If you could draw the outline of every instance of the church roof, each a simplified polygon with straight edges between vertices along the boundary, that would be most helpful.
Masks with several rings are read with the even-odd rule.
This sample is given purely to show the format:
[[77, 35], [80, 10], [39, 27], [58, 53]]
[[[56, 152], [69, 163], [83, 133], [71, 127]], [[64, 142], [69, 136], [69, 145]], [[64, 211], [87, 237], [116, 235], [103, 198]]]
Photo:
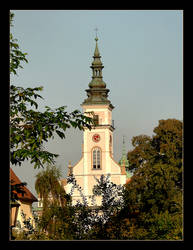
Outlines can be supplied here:
[[[39, 201], [37, 199], [30, 191], [27, 187], [23, 186], [22, 188], [24, 192], [25, 191], [24, 195], [20, 194], [22, 193], [17, 193], [17, 195], [20, 201], [21, 200], [35, 202]], [[11, 168], [10, 169], [10, 180], [12, 181], [11, 184], [11, 185], [20, 184], [21, 182], [20, 180]]]
[[92, 70], [92, 79], [90, 83], [89, 84], [89, 89], [86, 90], [88, 98], [83, 101], [82, 105], [94, 105], [99, 104], [99, 105], [103, 104], [107, 104], [111, 106], [113, 109], [113, 107], [110, 101], [107, 99], [108, 95], [109, 89], [106, 88], [106, 83], [103, 81], [102, 70], [104, 67], [102, 63], [100, 58], [101, 58], [99, 50], [97, 40], [98, 42], [98, 38], [97, 35], [95, 39], [96, 43], [95, 50], [94, 52], [93, 61], [90, 67]]
[[126, 180], [126, 184], [128, 184], [131, 180], [131, 178], [127, 178]]

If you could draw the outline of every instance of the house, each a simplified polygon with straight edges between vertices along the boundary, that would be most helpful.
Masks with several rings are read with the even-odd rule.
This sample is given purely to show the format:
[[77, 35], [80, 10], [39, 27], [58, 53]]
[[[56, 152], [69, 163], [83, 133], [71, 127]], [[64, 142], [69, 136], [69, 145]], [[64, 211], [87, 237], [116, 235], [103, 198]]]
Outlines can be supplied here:
[[[12, 212], [10, 216], [11, 216], [11, 224], [13, 227], [14, 221], [15, 220], [16, 220], [16, 224], [21, 226], [22, 227], [24, 226], [23, 221], [23, 219], [21, 215], [22, 210], [28, 220], [29, 216], [32, 220], [31, 221], [34, 226], [34, 222], [32, 212], [32, 203], [34, 202], [38, 202], [37, 198], [34, 196], [26, 186], [25, 186], [21, 188], [25, 192], [23, 196], [21, 193], [17, 193], [18, 198], [17, 203], [19, 204], [19, 208], [17, 213], [16, 218], [12, 218], [15, 217], [14, 213]], [[10, 167], [10, 180], [12, 185], [19, 184], [21, 183], [21, 181]]]

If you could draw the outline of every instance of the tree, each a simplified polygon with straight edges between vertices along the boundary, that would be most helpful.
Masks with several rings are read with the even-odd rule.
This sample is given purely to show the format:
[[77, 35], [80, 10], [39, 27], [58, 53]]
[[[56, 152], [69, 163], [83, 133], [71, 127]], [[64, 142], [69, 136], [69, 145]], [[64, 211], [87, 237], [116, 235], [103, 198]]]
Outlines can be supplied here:
[[[20, 164], [26, 159], [30, 159], [34, 166], [35, 167], [40, 167], [47, 163], [54, 163], [54, 159], [57, 155], [44, 150], [43, 143], [46, 142], [56, 134], [61, 138], [65, 138], [65, 132], [67, 128], [73, 127], [82, 130], [86, 127], [90, 129], [93, 122], [92, 118], [84, 115], [78, 110], [68, 113], [65, 110], [65, 106], [54, 109], [52, 109], [46, 105], [44, 112], [36, 111], [38, 109], [38, 105], [35, 99], [43, 97], [36, 92], [43, 90], [43, 87], [27, 88], [17, 87], [11, 84], [10, 89], [10, 143], [11, 153], [10, 158], [12, 164]], [[22, 68], [21, 62], [29, 62], [26, 58], [27, 53], [22, 53], [16, 40], [10, 32], [10, 74], [17, 75], [18, 68]], [[10, 22], [12, 27], [12, 25], [14, 14], [10, 12]], [[30, 109], [31, 107], [35, 109]]]
[[[82, 198], [82, 202], [78, 201], [74, 208], [75, 208], [75, 214], [77, 215], [72, 222], [73, 225], [75, 225], [75, 230], [74, 239], [83, 239], [88, 240], [95, 239], [93, 240], [100, 239], [108, 239], [108, 235], [106, 230], [109, 220], [119, 212], [123, 206], [123, 185], [117, 185], [110, 181], [110, 175], [108, 174], [107, 176], [101, 175], [99, 179], [95, 178], [97, 183], [94, 186], [92, 191], [93, 195], [90, 197], [92, 201], [92, 206], [89, 206], [88, 202], [82, 191], [81, 187], [77, 183], [73, 175], [68, 177], [68, 183], [72, 183], [73, 186], [72, 189], [77, 188]], [[95, 201], [96, 196], [101, 196], [101, 205], [96, 205], [96, 199]]]
[[[70, 201], [70, 197], [66, 193], [63, 187], [60, 183], [59, 179], [61, 178], [61, 173], [59, 169], [54, 166], [47, 166], [46, 170], [39, 172], [36, 176], [35, 188], [40, 198], [43, 202], [43, 208], [41, 218], [39, 223], [40, 229], [41, 227], [44, 231], [48, 231], [49, 233], [49, 237], [56, 237], [56, 235], [61, 225], [62, 221], [66, 218], [66, 220], [69, 219], [67, 215], [68, 211], [67, 210], [67, 205]], [[63, 218], [60, 216], [63, 215]]]
[[11, 163], [17, 165], [17, 164], [21, 165], [22, 162], [26, 159], [30, 159], [30, 163], [32, 163], [35, 168], [43, 167], [44, 163], [53, 164], [55, 163], [55, 159], [58, 155], [45, 150], [44, 149], [44, 143], [48, 142], [49, 139], [54, 137], [57, 134], [61, 139], [65, 138], [65, 133], [66, 129], [71, 127], [78, 128], [82, 130], [86, 127], [91, 129], [92, 119], [88, 117], [83, 115], [80, 111], [76, 110], [70, 113], [67, 113], [64, 106], [54, 109], [52, 109], [46, 106], [46, 112], [41, 112], [27, 108], [27, 104], [34, 105], [38, 108], [38, 104], [32, 99], [37, 97], [36, 91], [40, 90], [40, 88], [29, 88], [25, 89], [11, 85], [10, 90], [10, 150], [11, 148], [10, 157]]
[[[63, 207], [64, 206], [66, 202], [63, 198], [67, 195], [66, 194], [64, 190], [59, 181], [59, 180], [61, 177], [61, 173], [59, 169], [54, 166], [47, 166], [47, 168], [36, 175], [36, 179], [35, 186], [36, 191], [39, 195], [40, 199], [44, 200], [43, 201], [43, 211], [44, 211], [49, 203], [54, 203]], [[49, 198], [49, 193], [51, 196], [51, 201]]]
[[[64, 194], [64, 190], [59, 183], [58, 169], [54, 167], [49, 167], [37, 175], [36, 184], [36, 190], [43, 199], [43, 211], [38, 223], [41, 230], [38, 234], [34, 235], [37, 238], [42, 235], [42, 230], [48, 232], [47, 237], [50, 239], [55, 239], [59, 240], [66, 239], [82, 240], [101, 239], [106, 239], [108, 235], [106, 233], [106, 226], [111, 217], [118, 213], [121, 209], [123, 205], [122, 192], [123, 187], [119, 185], [118, 186], [111, 182], [109, 176], [105, 177], [103, 174], [99, 179], [96, 178], [97, 183], [93, 188], [93, 196], [91, 197], [93, 202], [93, 207], [89, 206], [86, 198], [83, 193], [81, 188], [77, 183], [73, 175], [68, 176], [68, 183], [72, 183], [72, 193], [75, 188], [79, 191], [83, 201], [77, 201], [77, 203], [72, 206], [71, 200], [68, 195]], [[102, 202], [101, 206], [96, 206], [95, 199], [96, 196], [102, 196]], [[60, 200], [55, 199], [52, 197], [62, 197], [66, 197], [66, 201], [62, 207]], [[52, 186], [60, 186], [63, 191], [63, 193], [60, 193], [59, 189]]]
[[[130, 168], [134, 170], [134, 174], [130, 181], [126, 186], [124, 197], [126, 205], [121, 214], [123, 218], [127, 218], [131, 221], [135, 221], [134, 226], [133, 237], [136, 239], [182, 239], [182, 196], [183, 192], [182, 185], [182, 122], [175, 119], [169, 119], [167, 120], [160, 120], [158, 125], [154, 130], [155, 135], [151, 137], [142, 135], [133, 138], [132, 142], [134, 149], [128, 153], [128, 159], [130, 164]], [[143, 237], [139, 232], [143, 229]]]
[[[36, 100], [43, 97], [38, 92], [43, 90], [43, 87], [29, 88], [18, 87], [12, 84], [10, 86], [10, 163], [16, 165], [21, 165], [24, 160], [29, 160], [33, 164], [34, 168], [40, 168], [47, 164], [55, 164], [55, 159], [58, 155], [45, 150], [43, 145], [56, 135], [63, 139], [65, 138], [65, 133], [68, 128], [73, 127], [82, 130], [85, 128], [91, 129], [93, 122], [92, 117], [84, 116], [78, 109], [70, 113], [65, 111], [65, 106], [60, 107], [53, 109], [45, 105], [45, 111], [43, 112], [38, 111], [38, 104]], [[26, 58], [27, 53], [23, 53], [20, 49], [16, 38], [15, 40], [11, 32], [10, 35], [10, 75], [17, 75], [18, 68], [23, 68], [22, 63], [27, 63], [28, 61]], [[10, 25], [13, 26], [13, 20], [14, 14], [10, 12]], [[13, 190], [15, 188], [12, 184]]]

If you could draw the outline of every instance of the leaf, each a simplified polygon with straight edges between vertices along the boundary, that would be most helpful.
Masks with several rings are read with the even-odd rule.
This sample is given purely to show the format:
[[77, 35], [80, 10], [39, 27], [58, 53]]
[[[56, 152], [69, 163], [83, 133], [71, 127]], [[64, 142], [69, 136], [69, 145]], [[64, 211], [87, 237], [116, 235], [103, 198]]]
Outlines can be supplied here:
[[75, 129], [78, 125], [76, 122], [72, 121], [70, 121], [70, 123]]
[[65, 138], [65, 137], [64, 133], [58, 130], [56, 130], [56, 132], [60, 138], [63, 138], [61, 139]]

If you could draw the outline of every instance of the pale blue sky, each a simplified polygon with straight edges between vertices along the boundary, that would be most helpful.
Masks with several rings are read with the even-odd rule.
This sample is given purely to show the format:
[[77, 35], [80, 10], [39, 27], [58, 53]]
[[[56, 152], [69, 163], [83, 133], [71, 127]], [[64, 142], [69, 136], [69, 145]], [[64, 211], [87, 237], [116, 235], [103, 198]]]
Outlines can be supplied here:
[[[95, 46], [95, 28], [98, 27], [98, 45], [104, 67], [103, 72], [103, 79], [110, 90], [109, 98], [114, 106], [113, 115], [116, 129], [114, 133], [114, 157], [117, 161], [121, 158], [122, 136], [126, 135], [126, 144], [127, 150], [131, 149], [131, 138], [140, 134], [152, 135], [154, 127], [158, 125], [158, 120], [172, 118], [183, 120], [183, 50], [183, 11], [179, 10], [73, 10], [14, 10], [15, 15], [14, 26], [11, 30], [18, 42], [23, 52], [27, 52], [29, 63], [24, 65], [24, 69], [19, 70], [19, 76], [11, 78], [15, 85], [27, 87], [43, 86], [45, 90], [41, 93], [45, 100], [40, 102], [40, 110], [46, 105], [56, 107], [66, 105], [69, 112], [77, 109], [81, 110], [80, 105], [86, 97], [86, 90], [91, 79], [91, 71], [90, 67]], [[61, 168], [65, 177], [66, 169], [69, 159], [74, 164], [81, 158], [81, 152], [82, 132], [70, 129], [65, 140], [56, 139], [48, 144], [49, 149], [61, 155], [56, 161]], [[12, 167], [16, 174], [24, 181], [28, 181], [28, 187], [34, 192], [34, 175], [37, 173], [27, 162], [21, 167]]]

